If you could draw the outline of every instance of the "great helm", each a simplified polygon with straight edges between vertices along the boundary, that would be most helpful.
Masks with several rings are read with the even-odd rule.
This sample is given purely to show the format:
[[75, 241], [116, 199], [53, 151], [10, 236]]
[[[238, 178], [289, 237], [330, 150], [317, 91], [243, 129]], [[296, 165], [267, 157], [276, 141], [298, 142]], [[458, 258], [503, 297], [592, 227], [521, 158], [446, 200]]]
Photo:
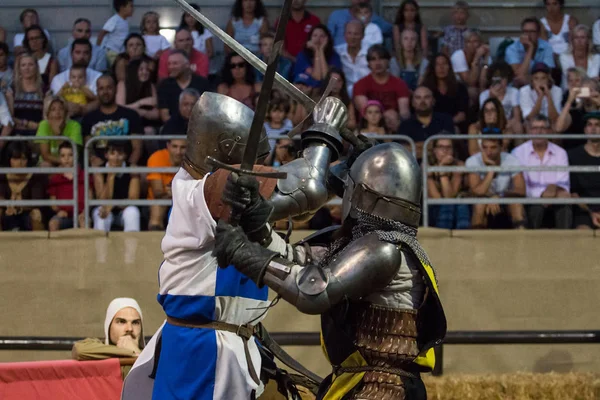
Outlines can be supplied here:
[[[190, 167], [202, 176], [214, 170], [206, 161], [206, 157], [210, 156], [220, 161], [231, 165], [241, 163], [253, 118], [255, 113], [248, 107], [242, 103], [225, 95], [211, 92], [204, 92], [193, 108], [188, 124], [187, 137], [188, 144], [183, 164]], [[270, 146], [266, 134], [263, 128], [256, 158], [266, 157], [270, 152]]]
[[353, 211], [357, 209], [385, 219], [397, 221], [413, 227], [417, 227], [420, 219], [420, 203], [422, 191], [422, 178], [420, 166], [415, 158], [402, 145], [395, 143], [386, 143], [377, 145], [367, 150], [358, 157], [351, 167], [346, 179], [346, 186], [343, 202], [343, 217], [353, 216]]

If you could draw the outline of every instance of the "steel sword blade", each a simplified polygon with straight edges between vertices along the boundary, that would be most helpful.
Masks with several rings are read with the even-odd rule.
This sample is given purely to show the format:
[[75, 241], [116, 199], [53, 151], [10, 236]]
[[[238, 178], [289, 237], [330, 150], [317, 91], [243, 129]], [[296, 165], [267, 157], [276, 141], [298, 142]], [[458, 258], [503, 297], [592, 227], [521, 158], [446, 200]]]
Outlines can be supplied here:
[[[262, 73], [266, 73], [267, 64], [261, 60], [255, 55], [230, 36], [201, 13], [190, 6], [186, 0], [174, 0], [183, 10], [191, 15], [206, 28], [255, 68]], [[277, 73], [275, 75], [275, 81], [280, 89], [287, 93], [290, 97], [304, 106], [309, 114], [317, 103], [290, 82]]]
[[259, 95], [255, 112], [240, 168], [242, 169], [251, 170], [256, 161], [258, 147], [262, 133], [265, 118], [277, 69], [285, 35], [285, 30], [291, 9], [292, 0], [285, 0], [280, 15], [278, 26], [275, 35], [274, 44], [271, 55], [269, 58], [267, 68], [265, 72], [262, 86]]

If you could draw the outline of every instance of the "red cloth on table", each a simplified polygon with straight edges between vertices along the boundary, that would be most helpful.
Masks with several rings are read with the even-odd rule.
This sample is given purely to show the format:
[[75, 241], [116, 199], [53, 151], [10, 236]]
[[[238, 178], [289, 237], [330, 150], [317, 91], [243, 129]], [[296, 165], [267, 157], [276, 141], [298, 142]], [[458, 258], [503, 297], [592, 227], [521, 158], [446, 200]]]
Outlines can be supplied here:
[[5, 400], [96, 400], [119, 400], [123, 383], [119, 360], [114, 358], [100, 361], [85, 361], [63, 360], [34, 362], [0, 363], [0, 399]]

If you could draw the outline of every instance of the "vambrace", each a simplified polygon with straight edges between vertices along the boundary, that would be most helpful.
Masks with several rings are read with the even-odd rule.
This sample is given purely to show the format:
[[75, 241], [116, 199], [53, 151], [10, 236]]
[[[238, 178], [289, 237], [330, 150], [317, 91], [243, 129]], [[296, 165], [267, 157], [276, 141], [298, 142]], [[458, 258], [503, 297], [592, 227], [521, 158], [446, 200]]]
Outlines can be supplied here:
[[329, 192], [327, 185], [327, 179], [331, 155], [331, 151], [326, 145], [318, 145], [305, 148], [302, 157], [292, 161], [280, 167], [277, 171], [287, 172], [287, 178], [278, 180], [276, 190], [269, 200], [274, 208], [269, 220], [273, 222], [290, 217], [299, 217], [300, 220], [309, 218], [324, 205], [329, 201], [332, 196]]
[[307, 314], [321, 314], [345, 298], [358, 300], [387, 286], [397, 273], [401, 265], [402, 257], [399, 246], [379, 240], [378, 236], [372, 233], [355, 240], [333, 258], [329, 264], [323, 268], [314, 264], [303, 267], [288, 259], [274, 258], [266, 267], [262, 282], [275, 291], [300, 311]]

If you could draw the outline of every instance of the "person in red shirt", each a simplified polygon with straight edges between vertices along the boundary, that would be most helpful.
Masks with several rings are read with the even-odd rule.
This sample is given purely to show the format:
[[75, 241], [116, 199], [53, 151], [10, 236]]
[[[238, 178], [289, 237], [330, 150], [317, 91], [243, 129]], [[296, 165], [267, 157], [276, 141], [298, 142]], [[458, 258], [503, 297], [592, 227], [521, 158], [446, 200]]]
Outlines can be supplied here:
[[[296, 61], [296, 57], [300, 51], [302, 51], [308, 39], [308, 34], [311, 30], [314, 27], [321, 24], [320, 19], [315, 15], [307, 11], [305, 7], [306, 0], [293, 0], [291, 7], [291, 14], [286, 26], [284, 44], [283, 56], [294, 62]], [[278, 22], [277, 20], [275, 26], [277, 27]]]
[[[56, 174], [51, 176], [47, 190], [50, 199], [55, 200], [73, 200], [73, 181], [74, 177], [72, 172], [68, 172], [61, 174]], [[73, 227], [73, 206], [51, 206], [55, 214], [50, 220], [48, 226], [49, 231], [55, 231], [63, 229], [68, 229]], [[64, 141], [59, 147], [60, 168], [72, 168], [74, 161], [73, 150], [70, 142]], [[79, 226], [83, 226], [84, 208], [84, 171], [79, 167], [78, 176], [78, 194]]]
[[381, 45], [374, 45], [368, 50], [367, 57], [368, 65], [371, 73], [355, 83], [354, 87], [353, 99], [356, 110], [363, 110], [369, 100], [377, 100], [384, 106], [384, 115], [386, 126], [389, 131], [396, 132], [400, 124], [400, 119], [405, 120], [410, 118], [410, 110], [409, 105], [410, 91], [405, 82], [401, 79], [391, 75], [389, 71], [389, 65], [391, 56], [387, 49]]
[[[174, 47], [175, 49], [184, 51], [188, 56], [192, 72], [196, 75], [204, 77], [208, 77], [209, 71], [209, 59], [207, 55], [193, 48], [193, 38], [191, 32], [186, 28], [181, 28], [176, 32]], [[158, 73], [158, 79], [164, 79], [169, 77], [168, 64], [168, 58], [171, 51], [166, 49], [162, 54], [159, 60]]]

